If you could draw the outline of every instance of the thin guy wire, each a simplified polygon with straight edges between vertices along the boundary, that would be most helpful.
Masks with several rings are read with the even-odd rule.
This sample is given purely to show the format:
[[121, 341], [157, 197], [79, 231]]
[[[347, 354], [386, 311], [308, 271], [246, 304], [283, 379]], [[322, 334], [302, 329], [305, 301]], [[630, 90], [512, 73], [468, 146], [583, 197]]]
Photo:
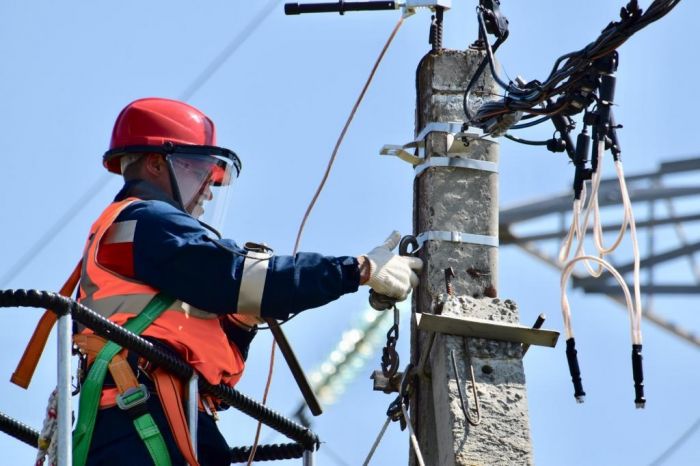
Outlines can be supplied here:
[[0, 278], [0, 288], [5, 288], [11, 280], [22, 272], [48, 245], [78, 213], [88, 204], [90, 200], [100, 192], [104, 186], [108, 184], [112, 175], [108, 172], [101, 176], [35, 243], [31, 248], [16, 261], [7, 273]]
[[384, 435], [387, 428], [391, 420], [391, 417], [387, 417], [383, 426], [373, 444], [370, 451], [363, 464], [363, 466], [367, 466], [368, 465]]
[[[111, 178], [111, 174], [107, 173], [100, 177], [96, 183], [88, 189], [84, 195], [62, 216], [56, 221], [42, 237], [38, 239], [33, 247], [18, 260], [0, 280], [0, 287], [6, 287], [9, 281], [24, 270], [38, 255], [75, 217], [85, 206], [89, 200], [98, 194]], [[200, 89], [221, 66], [247, 39], [272, 11], [274, 6], [282, 2], [279, 0], [273, 0], [254, 18], [248, 24], [235, 38], [205, 69], [186, 89], [180, 96], [180, 100], [186, 101]]]
[[192, 82], [181, 95], [180, 99], [186, 101], [190, 99], [221, 67], [230, 57], [257, 29], [265, 20], [268, 16], [282, 1], [280, 0], [270, 0], [246, 26], [210, 63]]
[[656, 466], [660, 465], [664, 462], [684, 444], [693, 434], [700, 426], [700, 418], [698, 418], [691, 427], [687, 430], [669, 447], [655, 460], [648, 466]]

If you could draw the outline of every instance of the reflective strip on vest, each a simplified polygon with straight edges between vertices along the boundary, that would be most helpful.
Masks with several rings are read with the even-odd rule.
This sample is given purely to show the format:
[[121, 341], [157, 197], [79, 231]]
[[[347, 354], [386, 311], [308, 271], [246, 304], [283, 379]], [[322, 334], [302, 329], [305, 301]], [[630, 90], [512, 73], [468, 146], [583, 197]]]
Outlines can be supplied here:
[[244, 262], [237, 306], [237, 313], [248, 315], [260, 316], [263, 293], [267, 276], [270, 255], [266, 254], [249, 251]]
[[137, 221], [135, 220], [128, 220], [130, 221], [116, 222], [114, 223], [108, 228], [107, 233], [104, 238], [104, 244], [111, 244], [133, 242]]
[[[88, 297], [81, 301], [83, 305], [88, 307], [104, 317], [108, 317], [117, 313], [136, 314], [141, 312], [152, 298], [152, 295], [142, 294], [134, 294], [132, 295], [121, 295], [95, 300]], [[200, 309], [190, 305], [177, 299], [168, 309], [185, 313], [186, 315], [203, 319], [217, 319], [218, 315]]]

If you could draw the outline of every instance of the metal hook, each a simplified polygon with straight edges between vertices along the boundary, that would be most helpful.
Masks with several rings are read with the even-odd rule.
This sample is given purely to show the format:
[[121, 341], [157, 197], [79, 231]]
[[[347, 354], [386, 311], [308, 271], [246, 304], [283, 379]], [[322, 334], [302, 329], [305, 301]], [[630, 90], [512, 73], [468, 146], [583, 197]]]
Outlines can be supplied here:
[[[478, 426], [481, 421], [480, 404], [476, 386], [475, 376], [473, 366], [469, 360], [471, 384], [472, 382], [472, 391], [475, 402], [476, 420], [473, 420], [469, 412], [467, 399], [464, 395], [462, 389], [462, 381], [460, 378], [454, 353], [454, 350], [451, 350], [451, 358], [457, 384], [459, 396], [460, 398], [461, 408], [469, 424], [473, 426]], [[467, 343], [465, 340], [465, 347]]]

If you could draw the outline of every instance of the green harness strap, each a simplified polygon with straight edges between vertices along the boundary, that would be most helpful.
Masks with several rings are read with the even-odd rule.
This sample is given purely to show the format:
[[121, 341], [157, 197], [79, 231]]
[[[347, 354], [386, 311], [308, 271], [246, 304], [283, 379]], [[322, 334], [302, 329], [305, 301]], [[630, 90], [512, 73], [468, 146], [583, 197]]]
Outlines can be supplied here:
[[[113, 357], [121, 351], [122, 347], [112, 341], [108, 341], [97, 356], [82, 386], [79, 404], [79, 415], [73, 435], [73, 466], [85, 466], [95, 424], [99, 402], [108, 366]], [[129, 390], [117, 398], [119, 407], [123, 409], [131, 409], [137, 405], [139, 410], [133, 420], [134, 425], [145, 444], [156, 466], [170, 466], [171, 462], [165, 442], [155, 422], [146, 409], [145, 403], [148, 396], [147, 390], [142, 385], [136, 390]], [[139, 336], [152, 322], [176, 300], [161, 293], [151, 300], [143, 311], [125, 323], [123, 327]]]

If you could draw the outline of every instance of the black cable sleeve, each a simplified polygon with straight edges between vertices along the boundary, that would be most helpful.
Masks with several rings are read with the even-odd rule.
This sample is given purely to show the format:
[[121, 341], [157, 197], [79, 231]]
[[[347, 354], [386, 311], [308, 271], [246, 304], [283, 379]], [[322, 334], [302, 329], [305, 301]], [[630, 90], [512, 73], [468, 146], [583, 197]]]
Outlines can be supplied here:
[[16, 420], [0, 412], [0, 431], [1, 431], [25, 443], [33, 448], [37, 448], [38, 446], [39, 432]]
[[575, 340], [573, 337], [566, 340], [566, 355], [570, 373], [574, 387], [574, 395], [578, 403], [582, 403], [586, 394], [583, 389], [581, 376], [577, 356], [577, 351], [575, 348]]
[[[52, 292], [20, 289], [18, 290], [0, 290], [0, 307], [33, 307], [49, 309], [59, 315], [64, 315], [70, 312], [75, 320], [92, 329], [95, 333], [137, 353], [183, 380], [189, 380], [194, 370], [180, 358], [165, 352], [150, 342], [117, 325], [77, 302]], [[199, 386], [201, 391], [214, 395], [229, 405], [258, 420], [280, 433], [301, 444], [308, 450], [315, 450], [320, 442], [318, 436], [308, 429], [287, 418], [246, 396], [233, 388], [223, 384], [213, 385], [200, 378]]]
[[286, 3], [284, 6], [284, 11], [286, 15], [295, 15], [311, 13], [327, 13], [327, 12], [343, 14], [348, 11], [367, 11], [392, 10], [396, 9], [396, 1], [378, 1], [356, 2], [348, 2], [340, 1], [332, 3], [310, 3], [306, 4], [292, 3]]
[[644, 408], [646, 401], [644, 394], [644, 390], [642, 356], [642, 345], [632, 344], [632, 364], [635, 393], [635, 404], [637, 408]]
[[[253, 461], [268, 461], [290, 459], [302, 458], [305, 450], [303, 445], [296, 443], [290, 443], [287, 444], [258, 445]], [[248, 461], [252, 446], [238, 447], [231, 448], [231, 463], [243, 463]]]

